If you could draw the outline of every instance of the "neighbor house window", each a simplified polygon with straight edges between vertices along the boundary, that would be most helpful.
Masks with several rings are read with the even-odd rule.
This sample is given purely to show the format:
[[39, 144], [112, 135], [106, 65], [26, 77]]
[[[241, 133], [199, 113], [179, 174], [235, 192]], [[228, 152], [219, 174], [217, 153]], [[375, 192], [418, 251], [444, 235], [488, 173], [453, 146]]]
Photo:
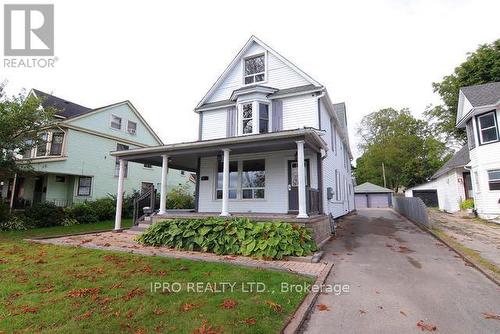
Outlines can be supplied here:
[[45, 156], [47, 152], [47, 145], [48, 137], [48, 133], [44, 133], [40, 135], [40, 141], [38, 145], [37, 144], [37, 149], [36, 156], [38, 157]]
[[242, 105], [242, 133], [245, 134], [252, 133], [253, 131], [253, 104], [251, 103], [246, 103]]
[[[115, 162], [115, 176], [119, 176], [120, 164], [120, 160], [117, 156]], [[117, 151], [129, 150], [129, 145], [117, 144]], [[124, 177], [127, 177], [128, 171], [128, 163], [129, 162], [125, 161], [125, 170]]]
[[269, 129], [269, 105], [264, 103], [259, 103], [259, 133], [267, 133]]
[[137, 130], [137, 123], [130, 121], [128, 121], [127, 126], [127, 131], [131, 134], [135, 135]]
[[64, 133], [62, 132], [56, 132], [52, 134], [52, 139], [50, 147], [50, 155], [53, 156], [57, 156], [62, 154], [62, 149], [64, 138]]
[[488, 113], [477, 117], [478, 127], [480, 139], [481, 144], [484, 144], [499, 141], [498, 135], [498, 131], [497, 122], [495, 114], [495, 111]]
[[[237, 197], [238, 170], [238, 161], [230, 161], [229, 166], [229, 199], [236, 199]], [[219, 160], [218, 165], [217, 181], [216, 194], [216, 199], [222, 199], [223, 179], [223, 162]]]
[[476, 145], [473, 128], [472, 120], [469, 120], [466, 124], [466, 131], [467, 135], [468, 145], [469, 150], [475, 149]]
[[119, 130], [121, 130], [121, 126], [122, 120], [120, 117], [113, 115], [111, 117], [111, 125], [110, 123], [111, 128]]
[[265, 159], [260, 159], [258, 160], [251, 160], [243, 161], [242, 165], [241, 188], [241, 199], [264, 199], [265, 175]]
[[500, 190], [500, 169], [496, 170], [492, 170], [488, 171], [488, 175], [489, 187], [490, 190]]
[[265, 57], [262, 53], [262, 55], [255, 56], [244, 59], [244, 84], [250, 84], [265, 81]]
[[77, 196], [90, 196], [91, 192], [92, 178], [90, 177], [80, 176], [78, 182]]

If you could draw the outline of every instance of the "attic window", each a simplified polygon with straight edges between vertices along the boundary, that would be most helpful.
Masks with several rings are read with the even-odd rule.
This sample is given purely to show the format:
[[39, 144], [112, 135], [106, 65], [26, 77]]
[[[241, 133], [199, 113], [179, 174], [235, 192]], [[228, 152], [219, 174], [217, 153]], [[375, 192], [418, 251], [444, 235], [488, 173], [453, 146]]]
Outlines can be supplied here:
[[121, 130], [121, 126], [122, 120], [120, 117], [113, 115], [111, 117], [111, 125], [110, 123], [111, 128], [119, 130]]
[[497, 124], [496, 120], [495, 111], [478, 116], [478, 122], [479, 132], [481, 144], [485, 144], [498, 141], [499, 140]]
[[254, 56], [244, 59], [244, 84], [250, 84], [265, 81], [265, 54], [260, 55]]
[[137, 130], [137, 123], [133, 122], [129, 120], [128, 122], [127, 129], [129, 133], [135, 135]]

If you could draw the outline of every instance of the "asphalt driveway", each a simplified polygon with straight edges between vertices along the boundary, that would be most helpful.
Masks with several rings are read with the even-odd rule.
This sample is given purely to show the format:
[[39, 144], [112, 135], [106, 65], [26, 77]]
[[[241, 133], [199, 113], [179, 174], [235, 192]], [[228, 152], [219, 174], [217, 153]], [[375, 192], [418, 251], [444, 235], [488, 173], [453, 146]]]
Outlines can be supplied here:
[[485, 319], [484, 313], [500, 314], [500, 288], [475, 269], [469, 266], [451, 250], [428, 234], [409, 222], [400, 218], [395, 212], [385, 209], [365, 209], [343, 219], [340, 226], [339, 235], [326, 246], [326, 259], [334, 263], [334, 268], [327, 280], [327, 284], [349, 284], [349, 292], [338, 295], [332, 292], [320, 294], [310, 317], [303, 326], [303, 332], [308, 333], [415, 333], [423, 331], [417, 324], [421, 319], [426, 324], [435, 325], [439, 333], [500, 333], [500, 320], [492, 319]]

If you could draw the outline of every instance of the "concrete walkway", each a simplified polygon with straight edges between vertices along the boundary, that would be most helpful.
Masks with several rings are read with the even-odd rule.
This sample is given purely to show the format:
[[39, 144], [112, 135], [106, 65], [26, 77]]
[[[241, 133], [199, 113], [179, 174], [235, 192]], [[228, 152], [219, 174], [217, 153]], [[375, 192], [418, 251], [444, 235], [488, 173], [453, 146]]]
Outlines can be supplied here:
[[324, 263], [316, 263], [292, 261], [270, 261], [255, 259], [250, 257], [238, 256], [221, 256], [211, 253], [176, 250], [163, 247], [159, 247], [143, 246], [134, 240], [140, 233], [127, 230], [121, 233], [114, 233], [110, 232], [96, 233], [67, 236], [56, 238], [29, 240], [32, 242], [97, 249], [113, 251], [118, 251], [144, 255], [157, 256], [212, 262], [223, 262], [232, 264], [265, 269], [272, 269], [290, 272], [316, 277], [328, 266]]
[[500, 225], [484, 224], [477, 222], [474, 218], [464, 217], [464, 214], [459, 212], [451, 214], [432, 209], [430, 209], [430, 216], [435, 226], [439, 228], [448, 235], [466, 247], [477, 251], [481, 256], [500, 268]]
[[475, 269], [467, 266], [463, 260], [441, 243], [409, 222], [401, 218], [393, 210], [379, 209], [359, 210], [357, 214], [347, 217], [341, 222], [339, 235], [326, 246], [326, 260], [333, 262], [335, 266], [327, 280], [327, 284], [348, 284], [351, 290], [345, 294], [321, 293], [310, 317], [303, 327], [305, 333], [419, 333], [423, 329], [416, 325], [421, 319], [425, 325], [436, 325], [438, 333], [500, 333], [500, 320], [485, 319], [484, 313], [500, 314], [500, 288]]

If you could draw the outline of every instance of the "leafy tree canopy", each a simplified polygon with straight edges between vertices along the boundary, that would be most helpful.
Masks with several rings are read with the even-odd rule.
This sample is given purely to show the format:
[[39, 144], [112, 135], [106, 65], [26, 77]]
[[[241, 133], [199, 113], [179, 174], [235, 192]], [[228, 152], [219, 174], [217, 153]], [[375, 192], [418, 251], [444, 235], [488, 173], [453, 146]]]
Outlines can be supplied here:
[[15, 96], [9, 97], [4, 93], [5, 84], [0, 84], [0, 175], [7, 176], [17, 172], [30, 170], [29, 160], [25, 163], [21, 164], [16, 163], [19, 154], [33, 147], [42, 142], [40, 135], [43, 128], [52, 120], [54, 113], [54, 108], [40, 108], [41, 101], [33, 96], [26, 97], [26, 94], [21, 93]]
[[474, 52], [468, 54], [467, 60], [454, 69], [453, 73], [444, 77], [442, 81], [437, 83], [433, 83], [434, 92], [438, 93], [443, 101], [442, 105], [437, 106], [430, 108], [426, 111], [426, 115], [436, 125], [436, 130], [445, 135], [447, 139], [454, 139], [465, 144], [466, 135], [464, 130], [455, 128], [459, 91], [460, 87], [486, 83], [500, 81], [500, 38], [492, 43], [482, 45]]
[[438, 140], [426, 121], [414, 118], [408, 109], [397, 110], [392, 108], [388, 108], [369, 114], [363, 118], [356, 133], [362, 138], [359, 147], [363, 154], [357, 161], [355, 172], [357, 183], [369, 182], [383, 186], [382, 162], [385, 166], [387, 187], [396, 191], [402, 187], [408, 187], [425, 182], [451, 156], [445, 144]]

